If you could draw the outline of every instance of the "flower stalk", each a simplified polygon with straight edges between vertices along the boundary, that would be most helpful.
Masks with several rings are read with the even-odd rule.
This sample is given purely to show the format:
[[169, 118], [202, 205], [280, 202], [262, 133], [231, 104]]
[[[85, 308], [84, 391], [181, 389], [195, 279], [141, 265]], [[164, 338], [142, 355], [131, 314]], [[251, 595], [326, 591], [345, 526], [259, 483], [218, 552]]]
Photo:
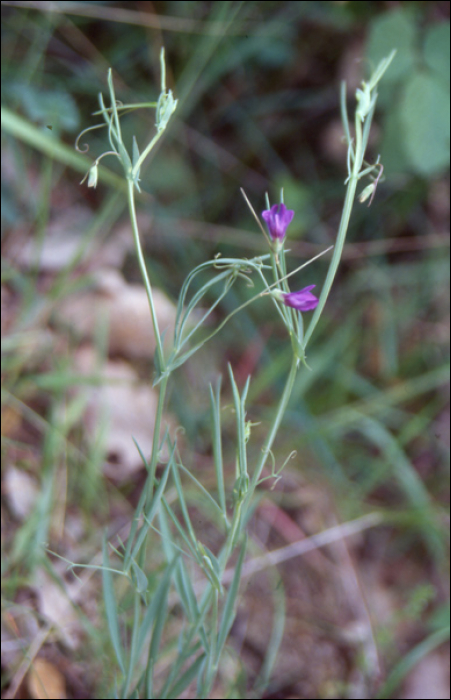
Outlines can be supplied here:
[[379, 64], [375, 72], [368, 83], [362, 82], [363, 88], [356, 91], [356, 98], [358, 102], [358, 107], [355, 114], [355, 147], [351, 139], [346, 104], [346, 85], [343, 81], [341, 88], [341, 110], [346, 139], [348, 144], [348, 177], [345, 182], [347, 188], [335, 247], [325, 281], [319, 298], [319, 302], [311, 319], [303, 341], [303, 349], [305, 350], [320, 318], [330, 292], [341, 258], [348, 228], [358, 182], [362, 177], [373, 172], [381, 164], [377, 163], [362, 171], [367, 143], [377, 98], [376, 86], [394, 58], [396, 51], [392, 51], [390, 55]]

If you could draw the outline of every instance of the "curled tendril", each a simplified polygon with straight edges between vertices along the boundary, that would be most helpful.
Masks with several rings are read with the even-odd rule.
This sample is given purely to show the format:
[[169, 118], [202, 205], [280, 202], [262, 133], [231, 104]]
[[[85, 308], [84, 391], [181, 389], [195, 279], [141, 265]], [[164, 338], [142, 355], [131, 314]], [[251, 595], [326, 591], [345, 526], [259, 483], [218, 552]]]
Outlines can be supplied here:
[[[271, 479], [275, 479], [270, 488], [272, 491], [276, 485], [281, 478], [281, 473], [287, 464], [289, 460], [294, 458], [297, 454], [296, 450], [291, 451], [285, 460], [280, 468], [276, 471], [276, 463], [274, 455], [272, 450], [267, 450], [266, 453], [271, 459], [271, 473], [267, 476], [261, 478], [258, 482], [259, 485], [265, 481]], [[263, 449], [262, 452], [266, 452]]]
[[376, 163], [374, 167], [379, 167], [379, 173], [375, 179], [373, 184], [374, 188], [372, 192], [371, 197], [367, 206], [369, 207], [371, 204], [374, 198], [377, 186], [381, 177], [383, 173], [384, 167], [381, 163]]
[[237, 279], [238, 277], [245, 280], [247, 283], [246, 287], [251, 288], [256, 287], [252, 279], [246, 274], [238, 270], [233, 270], [232, 277], [233, 279]]
[[79, 143], [80, 140], [84, 134], [90, 131], [97, 129], [102, 128], [106, 126], [105, 124], [99, 124], [87, 128], [82, 131], [77, 137], [75, 143], [75, 148], [77, 152], [84, 154], [88, 152], [89, 150], [89, 144], [85, 143], [83, 148], [80, 148]]

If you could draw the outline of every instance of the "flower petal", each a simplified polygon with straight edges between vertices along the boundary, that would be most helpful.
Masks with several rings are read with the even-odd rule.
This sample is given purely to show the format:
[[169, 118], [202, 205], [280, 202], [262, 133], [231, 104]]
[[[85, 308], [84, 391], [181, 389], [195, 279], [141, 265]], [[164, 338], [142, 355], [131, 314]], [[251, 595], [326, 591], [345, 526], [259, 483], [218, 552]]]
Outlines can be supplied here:
[[288, 210], [284, 204], [281, 203], [273, 205], [269, 210], [262, 211], [262, 217], [266, 222], [271, 239], [282, 241], [285, 237], [287, 228], [294, 216], [294, 210]]
[[292, 292], [283, 294], [283, 300], [286, 305], [300, 311], [309, 311], [315, 309], [319, 302], [318, 298], [310, 292], [316, 285], [310, 285], [296, 292]]

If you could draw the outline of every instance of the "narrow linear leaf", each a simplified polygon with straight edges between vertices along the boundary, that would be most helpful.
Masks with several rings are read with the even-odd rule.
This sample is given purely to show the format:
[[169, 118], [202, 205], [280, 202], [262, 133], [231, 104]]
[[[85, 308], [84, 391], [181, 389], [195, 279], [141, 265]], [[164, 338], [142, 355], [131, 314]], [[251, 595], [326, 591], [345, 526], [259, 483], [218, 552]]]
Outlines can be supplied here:
[[241, 571], [246, 550], [247, 538], [245, 536], [239, 555], [231, 585], [228, 592], [219, 630], [218, 639], [216, 660], [216, 664], [218, 664], [225, 642], [234, 620], [235, 616], [234, 608], [238, 593], [241, 576]]
[[110, 567], [106, 537], [104, 537], [103, 546], [103, 567], [102, 571], [103, 591], [106, 614], [111, 641], [113, 646], [120, 669], [125, 674], [124, 652], [121, 641], [119, 628], [117, 606], [114, 591], [113, 579]]

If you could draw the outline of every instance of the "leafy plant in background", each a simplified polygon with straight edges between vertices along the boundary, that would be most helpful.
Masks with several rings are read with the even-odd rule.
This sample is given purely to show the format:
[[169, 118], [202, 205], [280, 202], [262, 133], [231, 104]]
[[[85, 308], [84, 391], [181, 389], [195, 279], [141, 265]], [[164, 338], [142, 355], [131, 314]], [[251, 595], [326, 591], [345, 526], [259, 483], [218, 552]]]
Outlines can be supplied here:
[[[141, 247], [135, 208], [135, 191], [140, 191], [140, 169], [143, 162], [163, 134], [177, 106], [177, 101], [166, 87], [164, 55], [161, 51], [161, 93], [157, 102], [124, 105], [116, 100], [111, 69], [108, 75], [110, 106], [106, 106], [101, 94], [99, 114], [105, 123], [84, 130], [77, 140], [88, 131], [106, 126], [111, 149], [98, 157], [87, 174], [88, 186], [97, 186], [99, 161], [109, 154], [119, 159], [126, 179], [129, 210], [138, 261], [147, 294], [156, 341], [154, 384], [159, 390], [152, 451], [149, 460], [136, 445], [147, 470], [147, 477], [126, 542], [115, 549], [120, 568], [111, 568], [108, 545], [104, 541], [102, 570], [105, 605], [109, 630], [119, 669], [115, 697], [176, 698], [196, 679], [198, 697], [208, 697], [212, 689], [230, 629], [234, 620], [242, 567], [246, 551], [246, 527], [256, 504], [256, 490], [264, 479], [278, 477], [283, 467], [277, 468], [272, 448], [290, 398], [296, 376], [301, 366], [307, 366], [306, 349], [326, 303], [340, 260], [358, 184], [363, 177], [371, 180], [360, 194], [360, 200], [371, 202], [383, 169], [379, 159], [372, 165], [364, 159], [377, 98], [376, 87], [393, 59], [394, 51], [380, 62], [370, 79], [357, 90], [353, 138], [346, 111], [346, 86], [342, 88], [342, 116], [348, 149], [348, 171], [346, 195], [338, 233], [327, 275], [318, 298], [312, 293], [313, 285], [291, 292], [288, 280], [313, 259], [288, 274], [284, 245], [287, 229], [294, 215], [282, 201], [271, 206], [267, 196], [267, 209], [261, 214], [267, 226], [267, 233], [244, 193], [246, 200], [268, 243], [269, 252], [251, 259], [217, 257], [198, 266], [188, 275], [180, 293], [172, 347], [168, 351], [158, 325], [151, 285]], [[228, 490], [224, 476], [221, 434], [221, 379], [210, 391], [212, 435], [217, 494], [209, 493], [184, 465], [176, 440], [163, 425], [163, 413], [169, 380], [173, 372], [217, 334], [232, 316], [258, 299], [263, 303], [271, 303], [288, 333], [292, 348], [292, 360], [287, 379], [256, 464], [248, 463], [248, 446], [252, 433], [252, 424], [246, 420], [246, 401], [251, 378], [240, 391], [229, 365], [229, 373], [236, 419], [236, 472], [234, 485]], [[182, 476], [190, 479], [210, 505], [224, 534], [224, 542], [216, 555], [199, 540], [190, 517]], [[135, 138], [130, 155], [122, 139], [120, 116], [122, 112], [151, 107], [156, 111], [156, 133], [141, 155]], [[253, 285], [253, 277], [260, 281], [263, 290], [229, 314], [212, 332], [204, 333], [204, 323], [235, 283], [240, 280]], [[126, 577], [133, 600], [133, 618], [127, 641], [121, 623], [113, 582], [113, 573]], [[174, 588], [185, 619], [177, 643], [165, 637], [168, 615], [170, 583]], [[166, 562], [156, 581], [146, 569], [146, 559], [156, 530]], [[273, 635], [271, 654], [257, 683], [260, 691], [268, 679], [276, 656], [279, 637]], [[188, 562], [196, 564], [206, 577], [200, 593], [194, 588]], [[177, 494], [180, 517], [165, 493], [171, 476]], [[172, 664], [164, 676], [157, 664], [165, 652], [171, 654]], [[193, 279], [208, 274], [207, 281], [191, 295]], [[235, 567], [227, 593], [224, 588], [226, 567]], [[199, 318], [194, 312], [213, 295], [213, 300]], [[306, 330], [302, 313], [314, 311]], [[156, 477], [157, 465], [166, 462], [161, 478]], [[271, 464], [271, 476], [262, 476], [268, 460]]]
[[403, 9], [378, 16], [372, 22], [369, 34], [368, 57], [375, 65], [395, 44], [397, 48], [397, 59], [384, 84], [380, 97], [382, 106], [388, 106], [384, 128], [384, 141], [381, 154], [386, 170], [390, 175], [409, 172], [425, 177], [438, 175], [450, 165], [449, 141], [450, 137], [450, 22], [441, 22], [423, 29], [410, 8]]

